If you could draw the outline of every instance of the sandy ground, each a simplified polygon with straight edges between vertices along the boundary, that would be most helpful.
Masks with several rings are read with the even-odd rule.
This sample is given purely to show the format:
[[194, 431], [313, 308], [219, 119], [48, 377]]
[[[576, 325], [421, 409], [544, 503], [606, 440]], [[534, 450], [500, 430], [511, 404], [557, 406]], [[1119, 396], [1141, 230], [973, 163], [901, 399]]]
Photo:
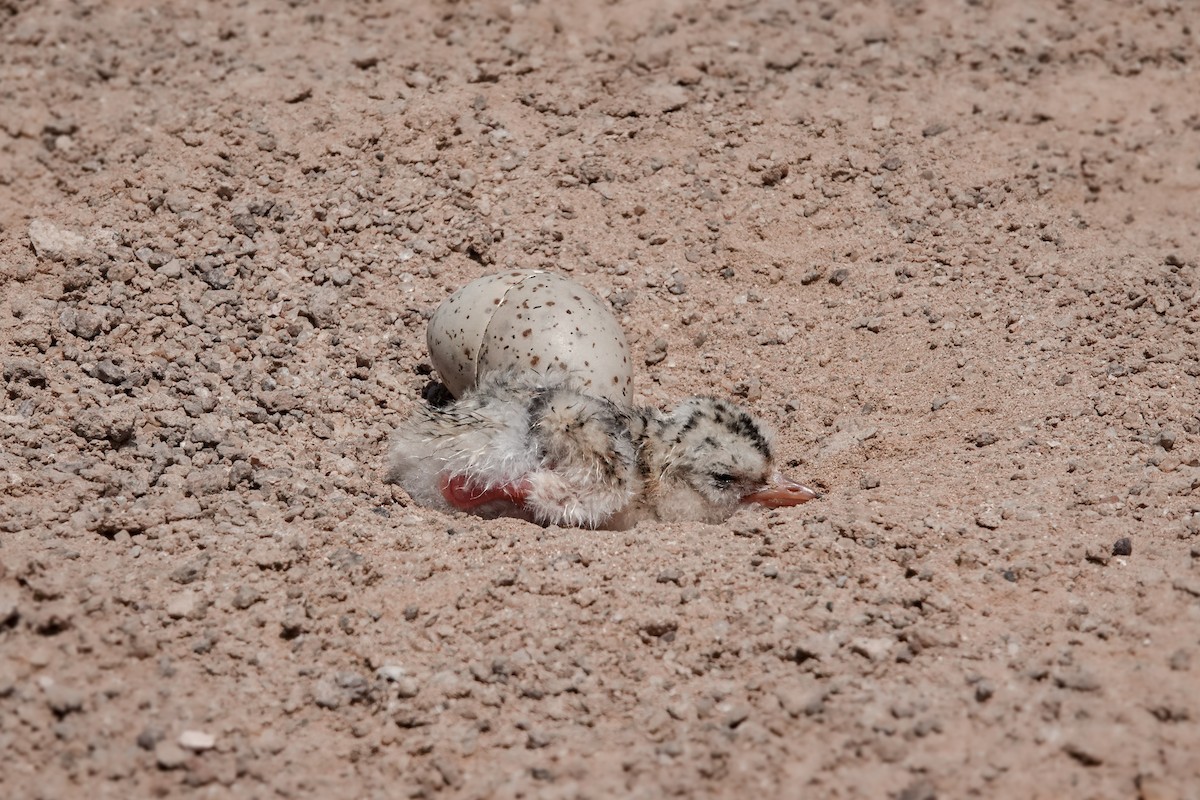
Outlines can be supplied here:
[[[461, 797], [1200, 798], [1200, 390], [1200, 74], [1200, 8], [1187, 1], [1064, 3], [975, 0], [644, 2], [259, 2], [167, 3], [0, 0], [0, 796], [7, 798], [254, 797]], [[664, 406], [696, 391], [736, 397], [773, 423], [790, 470], [827, 494], [799, 509], [742, 512], [724, 525], [650, 525], [608, 534], [444, 515], [419, 508], [381, 478], [386, 441], [429, 383], [424, 322], [443, 297], [471, 278], [506, 266], [563, 269], [612, 304], [634, 345], [638, 400]]]

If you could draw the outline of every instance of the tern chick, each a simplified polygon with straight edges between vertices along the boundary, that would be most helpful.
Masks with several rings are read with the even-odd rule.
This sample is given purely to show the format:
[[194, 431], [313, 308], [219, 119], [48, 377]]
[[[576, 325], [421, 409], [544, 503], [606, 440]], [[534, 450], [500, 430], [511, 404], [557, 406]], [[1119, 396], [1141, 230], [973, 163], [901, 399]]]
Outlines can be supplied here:
[[493, 373], [471, 392], [443, 409], [424, 407], [398, 428], [389, 452], [387, 480], [400, 484], [418, 504], [445, 510], [461, 510], [488, 517], [514, 516], [545, 524], [624, 529], [646, 520], [721, 522], [744, 504], [755, 503], [770, 507], [792, 506], [818, 497], [815, 491], [782, 476], [776, 469], [770, 438], [763, 425], [741, 406], [718, 399], [699, 397], [687, 399], [672, 411], [628, 407], [585, 394], [578, 382], [562, 371], [545, 374], [526, 371]]

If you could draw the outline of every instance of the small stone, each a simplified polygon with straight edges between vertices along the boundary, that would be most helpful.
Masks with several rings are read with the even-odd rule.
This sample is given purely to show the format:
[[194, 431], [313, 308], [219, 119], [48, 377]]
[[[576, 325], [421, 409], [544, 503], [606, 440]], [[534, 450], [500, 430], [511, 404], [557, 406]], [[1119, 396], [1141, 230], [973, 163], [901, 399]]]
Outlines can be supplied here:
[[87, 241], [84, 236], [60, 227], [44, 219], [34, 219], [30, 224], [28, 229], [30, 242], [36, 254], [40, 257], [55, 261], [83, 258], [87, 252]]
[[237, 610], [245, 610], [260, 600], [262, 596], [258, 590], [250, 586], [243, 585], [239, 585], [235, 592], [232, 604]]
[[211, 421], [203, 421], [196, 424], [193, 428], [189, 437], [193, 442], [214, 447], [222, 443], [225, 439], [225, 435], [218, 425]]
[[317, 682], [313, 689], [313, 701], [318, 707], [331, 710], [339, 708], [343, 700], [343, 692], [336, 686], [334, 682], [327, 679], [324, 679]]
[[904, 788], [897, 796], [897, 800], [936, 800], [937, 794], [935, 789], [928, 779], [923, 778], [919, 778]]
[[650, 366], [660, 363], [667, 357], [668, 342], [662, 338], [657, 338], [653, 344], [650, 350], [645, 357], [645, 363]]
[[669, 568], [659, 573], [656, 580], [657, 583], [673, 583], [679, 586], [682, 580], [682, 572], [676, 568]]
[[104, 408], [96, 408], [85, 410], [77, 416], [72, 429], [76, 434], [89, 441], [99, 441], [106, 440], [115, 447], [127, 442], [133, 437], [135, 425], [135, 413], [132, 409], [122, 406], [111, 406]]
[[1163, 429], [1158, 436], [1158, 443], [1164, 450], [1171, 451], [1175, 446], [1177, 439], [1176, 434], [1171, 430]]
[[1196, 597], [1200, 597], [1200, 578], [1194, 577], [1182, 577], [1174, 580], [1172, 585], [1175, 589], [1186, 593]]
[[726, 712], [722, 718], [722, 725], [731, 729], [736, 728], [751, 716], [751, 710], [749, 706], [740, 704], [736, 704]]
[[1089, 767], [1098, 766], [1104, 762], [1103, 755], [1093, 742], [1076, 738], [1067, 741], [1063, 746], [1064, 751], [1082, 765]]
[[405, 669], [401, 666], [393, 664], [386, 664], [376, 669], [376, 676], [381, 679], [394, 683], [405, 677], [406, 673]]
[[843, 268], [835, 271], [829, 278], [829, 282], [835, 286], [841, 286], [848, 280], [850, 273], [848, 269]]
[[0, 627], [7, 625], [18, 618], [20, 613], [19, 594], [18, 588], [14, 585], [6, 583], [0, 585]]
[[999, 528], [1002, 522], [1002, 518], [1000, 512], [993, 508], [987, 508], [977, 513], [975, 519], [976, 524], [980, 527], [991, 530]]
[[154, 750], [157, 744], [165, 739], [165, 735], [162, 730], [151, 726], [143, 729], [138, 735], [136, 739], [136, 743], [141, 749], [149, 751]]
[[975, 698], [977, 702], [985, 702], [991, 698], [995, 692], [995, 688], [989, 681], [981, 680], [976, 684], [975, 691]]
[[1114, 544], [1112, 550], [1112, 554], [1115, 556], [1130, 556], [1132, 553], [1132, 540], [1128, 537], [1124, 537], [1117, 540]]
[[185, 498], [172, 505], [168, 510], [167, 515], [168, 521], [174, 521], [182, 519], [192, 519], [200, 517], [204, 511], [196, 498]]
[[73, 712], [82, 710], [85, 698], [84, 694], [80, 690], [58, 683], [53, 683], [45, 688], [45, 696], [47, 703], [56, 716], [61, 717]]
[[195, 730], [185, 730], [180, 735], [178, 739], [179, 746], [188, 750], [199, 752], [211, 749], [215, 746], [216, 741], [214, 736], [206, 732]]
[[161, 770], [173, 770], [184, 766], [188, 757], [187, 753], [179, 746], [173, 742], [162, 741], [156, 745], [154, 750], [156, 762]]
[[45, 372], [37, 362], [30, 359], [19, 358], [4, 362], [3, 376], [6, 382], [24, 384], [37, 388], [44, 388], [47, 384], [47, 378]]
[[174, 594], [167, 602], [166, 607], [166, 614], [173, 619], [180, 619], [188, 616], [195, 612], [197, 601], [197, 597], [194, 591], [189, 590]]
[[869, 476], [865, 475], [860, 478], [860, 489], [867, 490], [877, 488], [882, 484], [879, 478], [875, 476]]
[[784, 180], [790, 173], [790, 168], [788, 164], [784, 163], [780, 163], [771, 165], [762, 171], [761, 175], [761, 179], [763, 186], [769, 187], [777, 184]]
[[894, 644], [894, 640], [882, 637], [867, 638], [863, 637], [850, 642], [850, 652], [866, 657], [873, 663], [880, 663], [886, 659]]
[[978, 431], [967, 439], [971, 442], [978, 448], [982, 448], [994, 444], [999, 440], [997, 435], [990, 431]]
[[1081, 669], [1070, 672], [1058, 674], [1054, 678], [1055, 684], [1062, 688], [1082, 692], [1094, 692], [1100, 690], [1101, 684], [1098, 678], [1090, 672]]
[[118, 385], [125, 381], [128, 376], [127, 370], [110, 360], [105, 359], [96, 364], [96, 377], [107, 384]]
[[198, 556], [185, 563], [171, 572], [169, 577], [174, 582], [182, 585], [186, 585], [192, 583], [205, 577], [209, 558], [206, 556]]

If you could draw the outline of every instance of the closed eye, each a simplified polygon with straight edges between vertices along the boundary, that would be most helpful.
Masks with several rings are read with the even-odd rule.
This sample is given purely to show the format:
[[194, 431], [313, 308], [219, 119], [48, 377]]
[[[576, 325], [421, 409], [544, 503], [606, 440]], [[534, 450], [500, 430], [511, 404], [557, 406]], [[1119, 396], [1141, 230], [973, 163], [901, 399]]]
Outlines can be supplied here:
[[726, 489], [733, 485], [736, 479], [734, 475], [727, 473], [711, 473], [710, 477], [717, 486], [722, 489]]

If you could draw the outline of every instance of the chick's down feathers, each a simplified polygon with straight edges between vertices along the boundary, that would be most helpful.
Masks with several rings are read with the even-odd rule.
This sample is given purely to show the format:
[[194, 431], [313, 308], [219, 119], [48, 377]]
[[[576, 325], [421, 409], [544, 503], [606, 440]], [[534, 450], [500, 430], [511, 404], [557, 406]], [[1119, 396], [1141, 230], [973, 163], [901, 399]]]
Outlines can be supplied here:
[[645, 519], [723, 521], [745, 502], [780, 507], [815, 499], [817, 493], [777, 473], [769, 433], [747, 410], [726, 401], [701, 397], [687, 399], [671, 412], [625, 406], [584, 394], [579, 384], [566, 373], [500, 372], [487, 377], [475, 390], [444, 409], [423, 408], [399, 428], [390, 449], [388, 479], [401, 485], [418, 504], [449, 510], [465, 510], [485, 516], [520, 516], [543, 524], [625, 528]]

